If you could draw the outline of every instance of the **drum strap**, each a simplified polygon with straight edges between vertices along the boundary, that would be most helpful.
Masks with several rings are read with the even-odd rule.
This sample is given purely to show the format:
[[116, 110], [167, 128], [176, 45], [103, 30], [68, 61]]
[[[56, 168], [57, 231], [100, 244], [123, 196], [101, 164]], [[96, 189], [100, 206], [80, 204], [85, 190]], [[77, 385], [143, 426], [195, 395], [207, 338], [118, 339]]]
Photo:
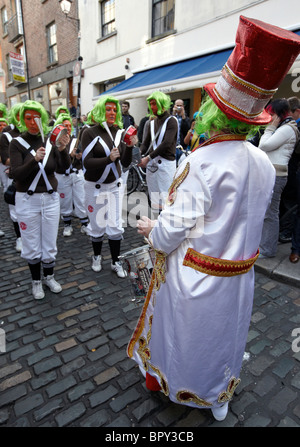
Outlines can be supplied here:
[[5, 135], [8, 141], [8, 142], [12, 142], [11, 141], [13, 138], [9, 132], [4, 132], [3, 135]]
[[[76, 138], [73, 138], [71, 141], [70, 146], [69, 153], [70, 155], [73, 150], [77, 141]], [[65, 172], [65, 174], [69, 175], [71, 171], [72, 167], [72, 165], [70, 165], [70, 166]]]
[[[45, 171], [45, 167], [52, 148], [52, 146], [49, 140], [48, 141], [47, 139], [45, 156], [42, 163], [38, 162], [39, 167], [39, 171], [36, 175], [29, 188], [28, 191], [35, 192], [38, 182], [42, 174], [47, 188], [47, 190], [49, 193], [53, 192], [53, 189], [48, 179]], [[30, 145], [21, 137], [16, 137], [16, 140], [24, 147], [28, 150], [30, 149]], [[33, 148], [30, 152], [31, 153], [34, 158], [36, 154], [36, 153]]]

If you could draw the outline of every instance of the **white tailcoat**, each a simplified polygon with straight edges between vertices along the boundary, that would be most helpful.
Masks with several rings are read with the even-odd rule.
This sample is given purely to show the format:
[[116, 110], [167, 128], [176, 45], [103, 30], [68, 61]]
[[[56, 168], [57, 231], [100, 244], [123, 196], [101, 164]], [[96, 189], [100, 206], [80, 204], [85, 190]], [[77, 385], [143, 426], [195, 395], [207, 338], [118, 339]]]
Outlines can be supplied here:
[[[246, 141], [223, 141], [200, 148], [187, 157], [177, 170], [175, 178], [188, 171], [187, 175], [178, 187], [174, 203], [166, 206], [149, 236], [150, 241], [155, 249], [163, 251], [166, 255], [166, 269], [165, 282], [161, 283], [159, 290], [149, 293], [135, 331], [128, 346], [128, 355], [138, 363], [143, 373], [147, 372], [156, 378], [171, 401], [199, 408], [219, 407], [224, 401], [230, 400], [238, 382], [251, 316], [254, 291], [254, 268], [244, 274], [227, 277], [219, 277], [197, 271], [183, 263], [188, 247], [211, 257], [237, 261], [252, 258], [257, 253], [266, 209], [271, 198], [275, 177], [275, 171], [266, 154]], [[197, 200], [192, 203], [191, 191]]]

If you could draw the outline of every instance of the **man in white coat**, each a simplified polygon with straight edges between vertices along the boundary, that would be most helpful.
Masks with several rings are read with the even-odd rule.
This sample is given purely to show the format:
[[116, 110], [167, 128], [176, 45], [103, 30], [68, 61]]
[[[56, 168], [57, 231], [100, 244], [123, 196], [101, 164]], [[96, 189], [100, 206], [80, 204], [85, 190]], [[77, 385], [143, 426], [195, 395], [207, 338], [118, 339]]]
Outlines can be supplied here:
[[[169, 191], [167, 203], [156, 222], [144, 217], [138, 223], [138, 232], [146, 236], [156, 253], [156, 261], [149, 289], [141, 315], [128, 346], [128, 355], [136, 361], [145, 377], [147, 387], [152, 390], [160, 390], [174, 402], [202, 409], [211, 409], [216, 420], [224, 420], [228, 411], [228, 403], [240, 381], [239, 376], [251, 317], [254, 288], [254, 263], [258, 256], [258, 250], [265, 213], [272, 194], [275, 178], [275, 171], [266, 154], [246, 141], [246, 134], [269, 122], [271, 118], [264, 109], [300, 51], [300, 36], [253, 19], [240, 18], [235, 47], [216, 84], [209, 84], [204, 87], [210, 98], [201, 106], [202, 117], [196, 124], [197, 133], [209, 132], [210, 138], [190, 155], [179, 167]], [[242, 54], [247, 47], [247, 55]]]

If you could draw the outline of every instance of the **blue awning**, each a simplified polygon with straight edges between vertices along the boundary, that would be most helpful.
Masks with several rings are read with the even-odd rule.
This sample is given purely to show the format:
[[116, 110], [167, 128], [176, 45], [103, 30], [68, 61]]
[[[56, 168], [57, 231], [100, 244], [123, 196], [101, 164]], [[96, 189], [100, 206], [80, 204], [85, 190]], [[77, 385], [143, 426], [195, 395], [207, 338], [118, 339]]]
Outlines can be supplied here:
[[[216, 81], [224, 65], [228, 59], [234, 47], [233, 46], [224, 50], [177, 62], [138, 72], [132, 76], [104, 93], [113, 95], [121, 99], [145, 96], [154, 90], [158, 90], [169, 93], [202, 87], [206, 83]], [[300, 35], [300, 30], [296, 30], [295, 33]]]
[[[205, 75], [214, 74], [219, 74], [222, 68], [232, 51], [232, 48], [226, 50], [174, 63], [143, 71], [136, 73], [130, 78], [122, 82], [116, 86], [108, 90], [105, 94], [117, 94], [119, 95], [123, 93], [135, 92], [146, 89], [151, 86], [152, 90], [161, 86], [171, 85], [182, 81], [195, 80], [205, 77], [207, 79]], [[198, 87], [201, 87], [200, 82]]]

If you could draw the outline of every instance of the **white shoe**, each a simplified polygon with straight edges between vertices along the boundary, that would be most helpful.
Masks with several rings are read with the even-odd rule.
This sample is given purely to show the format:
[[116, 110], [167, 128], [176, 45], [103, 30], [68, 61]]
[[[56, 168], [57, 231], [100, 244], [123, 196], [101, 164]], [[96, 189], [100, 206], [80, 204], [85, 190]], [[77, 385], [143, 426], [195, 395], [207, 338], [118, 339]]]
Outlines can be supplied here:
[[71, 225], [66, 225], [65, 227], [64, 225], [63, 236], [64, 236], [68, 237], [72, 235], [73, 229]]
[[45, 295], [43, 289], [41, 280], [33, 280], [32, 283], [32, 292], [34, 299], [40, 300], [38, 299], [43, 299]]
[[61, 292], [62, 290], [62, 288], [60, 284], [54, 279], [54, 275], [49, 275], [44, 278], [45, 285], [49, 287], [52, 292], [57, 293]]
[[228, 411], [228, 402], [221, 406], [222, 407], [215, 408], [211, 410], [215, 419], [218, 421], [222, 421], [226, 418]]
[[102, 264], [101, 266], [102, 258], [99, 254], [98, 256], [92, 256], [92, 270], [96, 272], [100, 272], [102, 269]]
[[87, 231], [87, 226], [86, 225], [82, 225], [81, 228], [81, 233], [86, 234], [87, 234], [88, 230]]
[[16, 239], [16, 244], [15, 248], [17, 252], [21, 252], [22, 250], [22, 242], [21, 237], [20, 237]]
[[127, 272], [124, 270], [122, 265], [121, 262], [116, 262], [115, 264], [111, 264], [111, 269], [115, 272], [116, 272], [118, 277], [123, 278], [127, 276]]
[[1, 229], [0, 232], [0, 237], [3, 237], [5, 234]]

